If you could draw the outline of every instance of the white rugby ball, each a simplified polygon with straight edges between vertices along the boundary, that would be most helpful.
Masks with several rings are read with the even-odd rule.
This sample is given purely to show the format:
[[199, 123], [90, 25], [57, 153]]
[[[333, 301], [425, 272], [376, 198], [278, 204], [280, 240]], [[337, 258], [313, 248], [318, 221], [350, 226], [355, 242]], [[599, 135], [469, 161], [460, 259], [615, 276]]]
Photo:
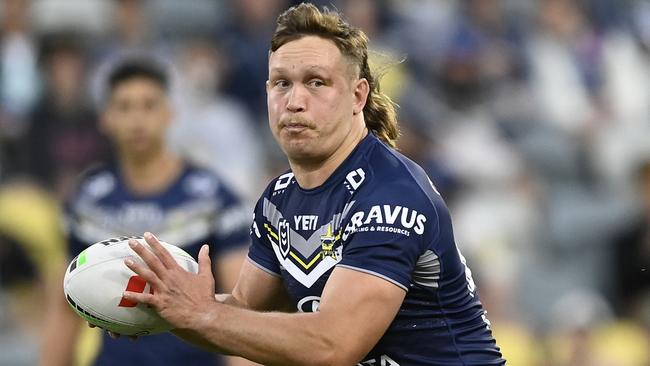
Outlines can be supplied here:
[[[151, 287], [124, 264], [126, 257], [140, 263], [144, 263], [128, 245], [128, 240], [133, 238], [148, 247], [142, 237], [133, 236], [108, 239], [91, 245], [72, 260], [66, 271], [64, 279], [64, 293], [69, 304], [77, 314], [90, 323], [110, 331], [126, 335], [135, 335], [139, 336], [163, 332], [171, 330], [171, 326], [145, 304], [137, 304], [122, 298], [122, 294], [126, 290], [137, 292], [152, 292]], [[163, 246], [171, 253], [178, 264], [188, 272], [198, 273], [198, 265], [194, 258], [179, 247], [163, 242]]]

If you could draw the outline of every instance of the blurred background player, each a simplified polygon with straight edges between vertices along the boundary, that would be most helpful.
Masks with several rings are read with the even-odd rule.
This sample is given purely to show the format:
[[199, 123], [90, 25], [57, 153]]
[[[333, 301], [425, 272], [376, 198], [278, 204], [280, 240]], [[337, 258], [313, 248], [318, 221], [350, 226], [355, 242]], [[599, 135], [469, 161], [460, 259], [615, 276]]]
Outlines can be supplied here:
[[[168, 97], [168, 78], [162, 67], [151, 60], [139, 59], [127, 59], [116, 66], [109, 75], [104, 113], [101, 120], [101, 128], [113, 144], [115, 155], [114, 162], [93, 168], [86, 172], [75, 193], [66, 205], [66, 221], [70, 259], [90, 245], [106, 238], [140, 233], [146, 228], [155, 227], [162, 237], [181, 246], [196, 258], [200, 244], [209, 243], [215, 260], [214, 272], [222, 290], [229, 291], [236, 280], [248, 243], [248, 214], [238, 198], [216, 175], [207, 170], [192, 165], [171, 153], [165, 143], [166, 133], [172, 119], [172, 110]], [[94, 361], [96, 365], [217, 365], [224, 364], [213, 355], [188, 345], [168, 333], [145, 337], [136, 345], [124, 340], [104, 340]], [[69, 309], [60, 291], [51, 291], [55, 297], [42, 351], [41, 365], [67, 365], [71, 363], [82, 320]], [[233, 359], [232, 364], [241, 362]]]
[[85, 90], [84, 82], [89, 64], [85, 54], [83, 41], [72, 33], [63, 32], [44, 38], [41, 43], [40, 52], [40, 62], [45, 71], [45, 78], [42, 93], [29, 117], [29, 127], [26, 132], [21, 154], [27, 165], [25, 170], [42, 187], [62, 200], [68, 199], [80, 172], [97, 162], [106, 160], [109, 155], [108, 144], [103, 136], [97, 128], [97, 115]]

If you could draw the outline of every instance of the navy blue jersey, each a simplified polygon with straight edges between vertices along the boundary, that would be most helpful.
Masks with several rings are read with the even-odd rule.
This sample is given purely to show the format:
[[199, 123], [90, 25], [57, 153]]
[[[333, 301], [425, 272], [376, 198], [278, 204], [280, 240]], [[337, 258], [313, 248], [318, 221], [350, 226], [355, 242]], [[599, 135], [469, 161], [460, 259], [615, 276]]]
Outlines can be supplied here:
[[[228, 251], [250, 243], [249, 235], [250, 213], [233, 193], [211, 172], [187, 165], [176, 181], [166, 190], [157, 194], [146, 196], [132, 194], [124, 183], [115, 167], [98, 168], [86, 175], [74, 197], [66, 207], [67, 226], [69, 230], [69, 254], [73, 257], [93, 243], [112, 237], [138, 235], [146, 231], [154, 232], [160, 240], [180, 246], [196, 259], [201, 244], [209, 244], [213, 260]], [[131, 365], [135, 366], [150, 365], [219, 365], [223, 363], [218, 357], [186, 343], [169, 333], [141, 337], [136, 343], [123, 338], [116, 340], [111, 339], [105, 334], [99, 354], [95, 361], [95, 365]]]
[[370, 133], [321, 187], [307, 190], [299, 187], [290, 171], [272, 181], [257, 204], [251, 234], [253, 242], [249, 252], [249, 260], [263, 270], [282, 279], [298, 311], [306, 312], [317, 311], [321, 294], [332, 270], [337, 266], [375, 275], [407, 291], [405, 299], [396, 317], [378, 343], [359, 365], [407, 366], [412, 365], [504, 365], [504, 361], [493, 337], [469, 270], [454, 241], [450, 216], [444, 202], [427, 176], [418, 165], [384, 144]]

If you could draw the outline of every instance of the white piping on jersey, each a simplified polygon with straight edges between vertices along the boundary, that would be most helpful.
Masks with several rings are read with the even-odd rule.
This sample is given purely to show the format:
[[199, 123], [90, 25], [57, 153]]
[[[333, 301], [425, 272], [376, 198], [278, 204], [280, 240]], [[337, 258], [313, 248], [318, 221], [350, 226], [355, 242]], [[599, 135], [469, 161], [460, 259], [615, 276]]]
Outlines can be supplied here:
[[353, 266], [344, 264], [340, 264], [336, 267], [346, 268], [360, 272], [370, 274], [383, 279], [395, 285], [408, 292], [408, 288], [404, 286], [404, 285], [393, 279], [387, 276], [380, 273], [369, 270], [366, 269]]

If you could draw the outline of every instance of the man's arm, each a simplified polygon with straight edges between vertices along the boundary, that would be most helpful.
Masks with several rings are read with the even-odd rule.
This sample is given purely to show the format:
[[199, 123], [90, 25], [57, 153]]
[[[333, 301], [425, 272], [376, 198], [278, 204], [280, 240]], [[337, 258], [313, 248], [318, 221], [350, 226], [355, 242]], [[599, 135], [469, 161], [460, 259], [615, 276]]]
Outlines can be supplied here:
[[289, 297], [280, 278], [269, 274], [256, 268], [247, 258], [245, 252], [233, 252], [218, 260], [216, 268], [217, 277], [221, 279], [220, 286], [226, 293], [215, 295], [218, 302], [239, 307], [261, 311], [274, 311], [295, 312], [296, 310], [289, 301]]
[[[291, 304], [287, 293], [280, 278], [269, 274], [255, 267], [249, 260], [245, 260], [237, 283], [231, 294], [220, 294], [216, 295], [216, 301], [230, 306], [259, 311], [274, 311], [295, 312], [295, 308]], [[214, 346], [207, 340], [196, 333], [189, 330], [185, 327], [171, 331], [177, 336], [205, 349], [215, 351]], [[229, 353], [222, 350], [220, 353]]]
[[73, 312], [66, 302], [61, 287], [63, 280], [65, 269], [65, 264], [61, 262], [61, 270], [60, 274], [47, 280], [47, 306], [48, 310], [46, 315], [39, 361], [39, 365], [44, 366], [64, 366], [72, 364], [75, 346], [83, 320]]
[[[259, 312], [220, 303], [204, 293], [210, 293], [211, 275], [204, 269], [209, 267], [209, 258], [204, 247], [199, 256], [200, 269], [198, 276], [182, 271], [162, 246], [151, 236], [145, 234], [145, 238], [152, 248], [152, 252], [135, 242], [134, 250], [142, 257], [150, 269], [129, 261], [128, 266], [156, 287], [156, 294], [124, 293], [127, 298], [149, 304], [178, 329], [177, 334], [189, 340], [219, 352], [239, 355], [266, 365], [352, 365], [360, 361], [372, 348], [382, 336], [394, 318], [405, 296], [404, 290], [378, 277], [342, 267], [335, 269], [329, 279], [323, 293], [319, 311], [314, 313], [299, 313]], [[235, 288], [235, 297], [239, 296], [254, 309], [257, 296], [251, 292], [250, 284], [242, 283], [240, 288]], [[273, 277], [249, 263], [244, 269], [241, 277], [259, 278], [259, 276]]]
[[[218, 288], [225, 293], [216, 295], [217, 301], [239, 307], [249, 307], [251, 302], [247, 297], [240, 293], [235, 296], [232, 295], [236, 284], [241, 281], [242, 284], [247, 283], [249, 287], [253, 287], [253, 291], [249, 291], [248, 296], [255, 294], [258, 302], [256, 305], [258, 310], [269, 310], [274, 309], [271, 299], [280, 297], [283, 289], [277, 278], [270, 276], [260, 276], [260, 278], [253, 278], [249, 275], [240, 280], [240, 274], [244, 274], [247, 272], [242, 270], [242, 265], [251, 265], [246, 259], [247, 250], [232, 250], [217, 257], [215, 264], [215, 271], [218, 282]], [[249, 366], [258, 364], [239, 357], [227, 357], [227, 364], [230, 366]], [[199, 343], [205, 343], [202, 339]]]
[[372, 348], [382, 336], [394, 318], [403, 300], [405, 292], [397, 286], [375, 276], [344, 268], [336, 268], [332, 274], [325, 288], [318, 312], [289, 314], [285, 313], [263, 313], [217, 304], [200, 316], [196, 317], [188, 329], [208, 342], [215, 351], [238, 354], [266, 365], [353, 365], [360, 361]]

